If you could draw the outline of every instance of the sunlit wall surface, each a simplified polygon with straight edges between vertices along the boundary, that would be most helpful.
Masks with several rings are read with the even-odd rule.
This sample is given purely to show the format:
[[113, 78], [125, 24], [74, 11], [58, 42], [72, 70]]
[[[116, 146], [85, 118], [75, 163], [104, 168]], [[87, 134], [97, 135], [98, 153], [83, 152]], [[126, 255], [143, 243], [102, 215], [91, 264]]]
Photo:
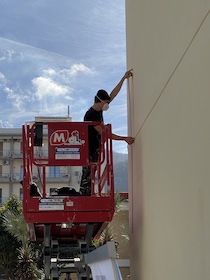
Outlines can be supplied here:
[[134, 76], [129, 82], [128, 108], [129, 116], [129, 130], [136, 139], [134, 146], [129, 149], [129, 190], [130, 212], [131, 266], [131, 280], [207, 280], [210, 276], [210, 23], [210, 0], [151, 0], [147, 1], [139, 0], [126, 0], [127, 68], [133, 68]]

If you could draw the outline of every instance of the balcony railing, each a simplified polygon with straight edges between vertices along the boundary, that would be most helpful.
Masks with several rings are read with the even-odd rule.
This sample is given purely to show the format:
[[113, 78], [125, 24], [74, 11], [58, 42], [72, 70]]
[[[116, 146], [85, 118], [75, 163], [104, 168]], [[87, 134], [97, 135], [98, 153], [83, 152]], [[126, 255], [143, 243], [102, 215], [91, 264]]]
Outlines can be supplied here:
[[[0, 150], [0, 159], [18, 158], [22, 158], [23, 156], [23, 155], [22, 151], [18, 150]], [[48, 157], [48, 151], [46, 150], [42, 150], [38, 151], [34, 151], [34, 157], [38, 158], [41, 157], [39, 158], [44, 158]]]
[[0, 176], [0, 183], [3, 182], [18, 182], [22, 179], [22, 175], [18, 173], [11, 173], [13, 174], [9, 173], [1, 173]]
[[16, 159], [21, 158], [19, 159], [23, 158], [23, 156], [22, 151], [18, 150], [14, 150], [10, 152], [10, 158], [12, 158]]
[[[22, 180], [23, 175], [19, 173], [0, 173], [0, 183], [19, 182]], [[66, 173], [62, 173], [58, 174], [46, 174], [46, 178], [47, 182], [65, 182], [69, 182], [71, 175]], [[38, 174], [34, 173], [32, 178], [33, 178], [34, 181], [36, 181], [39, 179]]]
[[[54, 183], [59, 182], [69, 182], [69, 181], [71, 177], [71, 175], [66, 173], [61, 173], [59, 174], [46, 174], [46, 181], [49, 182], [53, 183], [54, 181]], [[38, 174], [33, 174], [33, 177], [32, 177], [34, 181], [38, 180], [39, 178], [38, 179]]]
[[2, 159], [17, 158], [22, 158], [23, 156], [22, 151], [18, 150], [0, 150], [0, 158]]
[[9, 182], [10, 180], [10, 174], [8, 173], [4, 173], [0, 174], [0, 182], [4, 182], [3, 183], [5, 182]]
[[11, 156], [11, 150], [0, 150], [0, 158], [10, 158]]

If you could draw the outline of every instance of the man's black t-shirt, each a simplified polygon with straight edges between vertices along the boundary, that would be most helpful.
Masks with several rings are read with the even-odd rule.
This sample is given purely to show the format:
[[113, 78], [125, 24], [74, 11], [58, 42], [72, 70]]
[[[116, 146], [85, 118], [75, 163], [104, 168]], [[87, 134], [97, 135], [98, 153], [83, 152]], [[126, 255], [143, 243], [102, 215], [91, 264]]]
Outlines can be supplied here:
[[[100, 143], [101, 136], [94, 127], [90, 125], [88, 129], [89, 145], [89, 152], [90, 160], [93, 161], [97, 161], [99, 151]], [[86, 113], [84, 117], [84, 121], [94, 121], [98, 122], [103, 123], [103, 112], [101, 111], [97, 111], [91, 107]]]

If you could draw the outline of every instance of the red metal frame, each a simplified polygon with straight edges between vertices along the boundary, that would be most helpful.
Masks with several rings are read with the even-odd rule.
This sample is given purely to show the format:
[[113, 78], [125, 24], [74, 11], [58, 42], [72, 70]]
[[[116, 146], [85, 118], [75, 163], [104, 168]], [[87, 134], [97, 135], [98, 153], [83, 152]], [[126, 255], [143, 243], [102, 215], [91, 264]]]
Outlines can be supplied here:
[[[111, 221], [114, 213], [114, 190], [113, 167], [111, 131], [111, 124], [106, 125], [100, 124], [102, 128], [101, 147], [101, 152], [97, 163], [90, 163], [88, 157], [88, 125], [97, 125], [100, 123], [88, 122], [44, 122], [42, 123], [26, 124], [22, 126], [23, 154], [23, 168], [24, 172], [23, 185], [23, 211], [25, 219], [30, 229], [32, 239], [35, 239], [42, 232], [41, 227], [42, 224], [55, 224], [70, 223], [75, 226], [71, 228], [75, 237], [77, 231], [80, 235], [85, 234], [85, 228], [88, 223], [95, 223], [93, 234], [97, 235], [104, 225]], [[83, 166], [90, 165], [91, 171], [91, 196], [47, 196], [46, 189], [46, 166]], [[41, 125], [47, 135], [48, 141], [48, 155], [44, 157], [36, 156], [35, 151], [34, 139], [35, 131], [38, 125]], [[33, 173], [34, 167], [38, 168], [41, 175], [42, 187], [42, 197], [30, 197], [30, 184], [33, 180]], [[98, 189], [95, 188], [95, 170], [97, 170], [98, 184]], [[66, 236], [66, 232], [60, 228], [60, 237]], [[57, 233], [54, 233], [52, 228], [52, 234], [58, 235], [58, 230], [53, 230]], [[73, 234], [69, 230], [69, 236]], [[39, 147], [40, 151], [43, 147]], [[34, 233], [31, 229], [35, 229]]]

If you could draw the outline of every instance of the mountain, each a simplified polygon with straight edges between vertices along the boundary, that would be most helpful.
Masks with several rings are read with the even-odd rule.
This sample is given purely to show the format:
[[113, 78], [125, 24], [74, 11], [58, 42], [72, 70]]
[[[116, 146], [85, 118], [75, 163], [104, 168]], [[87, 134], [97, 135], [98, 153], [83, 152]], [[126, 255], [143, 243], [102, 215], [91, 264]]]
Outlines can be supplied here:
[[121, 192], [128, 192], [128, 156], [129, 155], [120, 153], [114, 152], [113, 153], [114, 171], [114, 180], [115, 190], [117, 190], [117, 189]]

